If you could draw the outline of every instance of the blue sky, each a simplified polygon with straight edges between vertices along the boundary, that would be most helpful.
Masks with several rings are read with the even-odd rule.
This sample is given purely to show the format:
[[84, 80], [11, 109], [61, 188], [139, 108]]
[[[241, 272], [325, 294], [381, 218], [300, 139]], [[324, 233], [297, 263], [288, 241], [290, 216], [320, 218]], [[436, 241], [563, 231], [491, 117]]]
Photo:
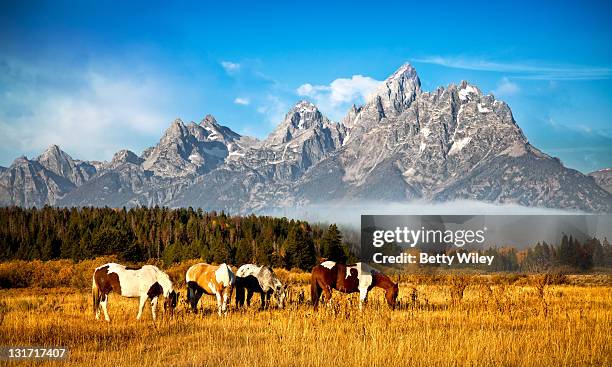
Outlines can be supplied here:
[[247, 2], [225, 1], [184, 3], [178, 6], [162, 2], [103, 5], [98, 2], [39, 2], [19, 1], [0, 4], [0, 165], [8, 166], [17, 155], [36, 156], [54, 142], [75, 157], [91, 160], [108, 160], [121, 147], [139, 152], [156, 142], [173, 118], [198, 121], [210, 112], [222, 123], [243, 134], [265, 137], [293, 104], [304, 97], [313, 101], [332, 119], [340, 119], [352, 102], [360, 103], [369, 90], [405, 62], [415, 65], [426, 91], [467, 80], [510, 104], [516, 119], [533, 145], [559, 158], [568, 166], [586, 172], [612, 165], [612, 76], [611, 7], [606, 1], [570, 2], [458, 2], [315, 2]]

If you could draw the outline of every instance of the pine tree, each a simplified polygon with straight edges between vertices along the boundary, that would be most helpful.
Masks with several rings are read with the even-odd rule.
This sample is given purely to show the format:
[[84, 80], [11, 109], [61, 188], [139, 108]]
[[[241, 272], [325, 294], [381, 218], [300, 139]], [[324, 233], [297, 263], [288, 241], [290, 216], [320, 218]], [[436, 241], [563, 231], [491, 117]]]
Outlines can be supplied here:
[[342, 243], [342, 236], [336, 225], [337, 224], [331, 224], [325, 233], [321, 241], [321, 256], [329, 260], [338, 262], [345, 263], [347, 259], [347, 255], [344, 247]]
[[310, 270], [316, 262], [316, 256], [314, 247], [314, 243], [304, 230], [298, 227], [294, 230], [295, 251], [293, 257], [293, 265], [303, 270]]

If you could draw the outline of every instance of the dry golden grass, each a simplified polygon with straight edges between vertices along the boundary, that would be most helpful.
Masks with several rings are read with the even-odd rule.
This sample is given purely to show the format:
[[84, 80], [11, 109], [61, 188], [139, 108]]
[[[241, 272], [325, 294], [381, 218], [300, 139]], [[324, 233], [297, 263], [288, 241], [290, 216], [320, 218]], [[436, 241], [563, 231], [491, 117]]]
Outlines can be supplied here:
[[[300, 274], [293, 288], [289, 307], [283, 310], [257, 311], [258, 300], [256, 295], [253, 307], [245, 311], [232, 310], [228, 316], [219, 318], [213, 311], [213, 298], [203, 298], [204, 311], [196, 315], [187, 312], [183, 303], [179, 306], [175, 318], [154, 323], [148, 308], [143, 320], [136, 322], [137, 300], [111, 295], [109, 305], [111, 324], [94, 320], [89, 291], [70, 288], [0, 290], [0, 345], [69, 346], [71, 351], [68, 361], [75, 365], [126, 366], [150, 365], [261, 366], [423, 366], [472, 365], [495, 366], [573, 366], [612, 365], [612, 286], [583, 286], [565, 285], [547, 286], [542, 297], [534, 285], [494, 284], [472, 276], [459, 301], [452, 283], [421, 282], [403, 283], [400, 288], [401, 308], [391, 312], [384, 303], [381, 290], [372, 291], [367, 308], [361, 313], [357, 307], [357, 295], [342, 295], [334, 291], [334, 304], [314, 312], [302, 298], [310, 298]], [[29, 362], [38, 365], [52, 362]]]

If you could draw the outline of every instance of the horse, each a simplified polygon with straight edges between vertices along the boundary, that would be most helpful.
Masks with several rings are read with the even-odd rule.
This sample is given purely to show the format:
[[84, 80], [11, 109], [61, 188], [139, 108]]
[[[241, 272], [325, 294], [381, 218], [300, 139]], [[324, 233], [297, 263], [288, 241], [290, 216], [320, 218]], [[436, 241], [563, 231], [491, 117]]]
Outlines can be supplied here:
[[187, 297], [193, 311], [197, 314], [197, 304], [203, 294], [214, 295], [217, 300], [218, 312], [219, 316], [227, 313], [228, 304], [231, 298], [235, 282], [235, 276], [229, 266], [224, 263], [217, 266], [204, 263], [199, 263], [190, 267], [186, 274], [186, 281], [188, 289]]
[[363, 263], [358, 263], [351, 265], [347, 265], [330, 261], [326, 261], [314, 267], [311, 274], [311, 300], [315, 310], [317, 309], [320, 296], [323, 293], [325, 300], [331, 304], [332, 288], [345, 293], [349, 293], [360, 292], [360, 300], [359, 309], [362, 310], [364, 304], [367, 300], [368, 292], [374, 287], [379, 287], [385, 290], [385, 297], [389, 306], [394, 309], [396, 304], [399, 291], [398, 284], [394, 283], [389, 277]]
[[286, 295], [285, 288], [269, 266], [260, 266], [252, 264], [244, 264], [236, 271], [236, 307], [244, 306], [245, 298], [245, 290], [247, 294], [246, 301], [248, 306], [250, 306], [250, 301], [254, 292], [260, 293], [261, 301], [261, 310], [266, 308], [272, 295], [276, 298], [278, 307], [283, 309], [284, 305], [284, 300]]
[[110, 319], [107, 308], [108, 300], [108, 294], [113, 291], [122, 296], [131, 298], [136, 297], [140, 298], [139, 310], [137, 316], [137, 320], [141, 319], [143, 309], [147, 300], [150, 300], [153, 320], [156, 320], [156, 310], [159, 295], [163, 295], [165, 299], [164, 304], [164, 310], [169, 310], [171, 316], [179, 298], [179, 293], [175, 292], [171, 281], [168, 275], [155, 266], [151, 265], [145, 265], [140, 268], [131, 268], [115, 263], [108, 263], [95, 269], [92, 279], [92, 287], [93, 307], [96, 319], [100, 319], [100, 309], [103, 310], [105, 319], [108, 323]]

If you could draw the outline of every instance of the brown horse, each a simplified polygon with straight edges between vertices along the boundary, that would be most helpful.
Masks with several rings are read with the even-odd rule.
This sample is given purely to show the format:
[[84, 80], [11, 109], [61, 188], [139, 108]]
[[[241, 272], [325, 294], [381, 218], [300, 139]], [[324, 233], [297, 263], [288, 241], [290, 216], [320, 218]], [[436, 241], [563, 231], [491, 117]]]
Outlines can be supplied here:
[[314, 267], [311, 274], [311, 300], [316, 311], [320, 297], [322, 292], [327, 303], [331, 301], [332, 289], [347, 293], [360, 292], [360, 310], [367, 299], [368, 292], [374, 287], [379, 287], [385, 290], [385, 297], [389, 306], [395, 308], [397, 298], [399, 290], [397, 284], [391, 281], [389, 277], [363, 263], [357, 263], [353, 265], [347, 265], [338, 263], [331, 261], [326, 261]]

